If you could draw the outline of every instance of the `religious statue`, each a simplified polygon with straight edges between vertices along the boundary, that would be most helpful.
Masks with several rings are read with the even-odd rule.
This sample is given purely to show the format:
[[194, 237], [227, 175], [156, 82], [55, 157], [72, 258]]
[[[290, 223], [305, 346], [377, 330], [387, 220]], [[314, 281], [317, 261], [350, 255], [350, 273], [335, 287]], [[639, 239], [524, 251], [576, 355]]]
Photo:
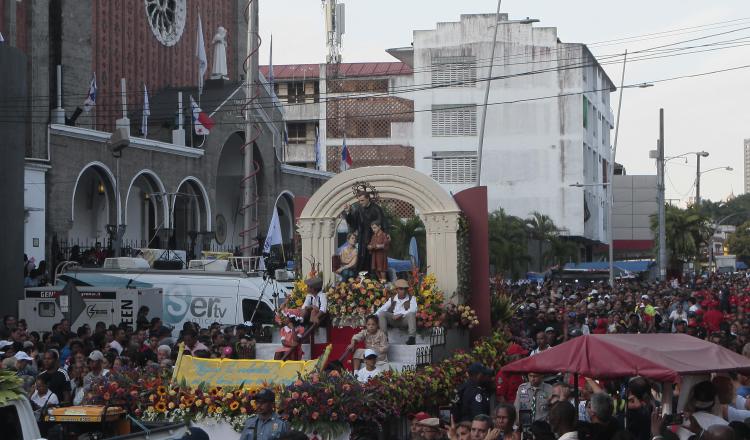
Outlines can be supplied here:
[[[352, 188], [358, 202], [351, 205], [340, 214], [346, 221], [349, 227], [349, 231], [357, 234], [357, 271], [370, 271], [372, 267], [371, 259], [372, 255], [371, 249], [369, 248], [373, 237], [373, 231], [372, 224], [377, 223], [383, 231], [387, 231], [386, 219], [383, 210], [375, 201], [377, 197], [377, 191], [369, 184], [365, 182], [357, 182]], [[380, 246], [377, 250], [383, 253], [384, 249]]]
[[215, 35], [213, 38], [212, 43], [214, 47], [214, 52], [212, 73], [210, 77], [212, 79], [228, 79], [227, 59], [226, 50], [226, 44], [227, 32], [225, 28], [221, 26], [219, 26]]

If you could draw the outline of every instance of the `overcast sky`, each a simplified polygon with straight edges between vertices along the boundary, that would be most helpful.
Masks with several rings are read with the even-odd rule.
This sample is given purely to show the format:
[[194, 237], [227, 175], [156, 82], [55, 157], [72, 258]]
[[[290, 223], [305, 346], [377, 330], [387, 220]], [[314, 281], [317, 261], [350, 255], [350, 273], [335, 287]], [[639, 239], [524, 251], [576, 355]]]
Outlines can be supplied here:
[[[744, 46], [676, 57], [628, 63], [625, 83], [636, 83], [750, 64], [750, 29], [738, 30], [750, 26], [750, 0], [627, 0], [503, 0], [502, 11], [509, 14], [511, 19], [530, 17], [542, 20], [536, 25], [556, 27], [561, 41], [590, 44], [596, 56], [637, 50], [734, 30], [726, 35], [681, 44], [695, 45], [745, 37], [736, 44], [749, 44]], [[623, 100], [617, 162], [624, 164], [629, 174], [655, 174], [655, 164], [648, 156], [658, 136], [658, 113], [660, 106], [665, 109], [665, 141], [667, 156], [706, 149], [711, 155], [701, 161], [702, 170], [732, 165], [734, 172], [719, 170], [705, 174], [701, 181], [701, 196], [713, 200], [725, 199], [732, 191], [737, 195], [743, 193], [743, 139], [750, 136], [750, 68], [731, 72], [658, 84], [650, 89], [626, 89]], [[458, 21], [460, 14], [494, 12], [498, 3], [493, 0], [347, 0], [346, 5], [346, 31], [343, 50], [344, 62], [395, 61], [383, 50], [411, 44], [413, 30], [434, 28], [438, 21]], [[325, 60], [324, 29], [321, 2], [317, 0], [266, 0], [260, 2], [260, 24], [263, 41], [261, 64], [267, 64], [269, 34], [274, 33], [274, 64], [316, 63]], [[695, 161], [694, 155], [686, 162], [678, 159], [668, 163], [666, 189], [668, 198], [685, 200], [694, 195]], [[612, 44], [592, 44], [607, 40], [674, 30], [737, 19], [741, 20], [701, 30], [682, 31], [669, 36], [655, 35], [646, 40]], [[621, 64], [604, 65], [611, 78], [619, 84]], [[616, 112], [617, 95], [613, 95], [612, 106]]]

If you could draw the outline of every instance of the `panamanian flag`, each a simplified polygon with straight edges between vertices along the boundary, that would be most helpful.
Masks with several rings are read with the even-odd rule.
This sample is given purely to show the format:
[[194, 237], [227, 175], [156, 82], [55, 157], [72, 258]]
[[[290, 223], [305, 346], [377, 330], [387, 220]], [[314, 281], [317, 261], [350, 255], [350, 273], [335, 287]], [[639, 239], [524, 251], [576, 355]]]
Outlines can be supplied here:
[[347, 146], [346, 145], [346, 138], [343, 141], [343, 146], [342, 150], [341, 157], [340, 171], [345, 171], [351, 168], [353, 162]]
[[194, 100], [192, 96], [190, 96], [190, 100], [192, 113], [192, 117], [195, 134], [200, 135], [206, 135], [210, 134], [210, 130], [215, 124], [213, 120], [204, 112], [201, 109]]

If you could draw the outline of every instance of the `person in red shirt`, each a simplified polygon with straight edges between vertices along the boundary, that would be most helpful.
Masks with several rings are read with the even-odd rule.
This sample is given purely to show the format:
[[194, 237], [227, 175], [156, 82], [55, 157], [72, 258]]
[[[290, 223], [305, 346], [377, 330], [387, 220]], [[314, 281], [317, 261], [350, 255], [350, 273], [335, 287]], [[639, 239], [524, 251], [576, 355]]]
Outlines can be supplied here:
[[716, 332], [720, 330], [720, 325], [723, 320], [723, 314], [718, 308], [719, 304], [715, 301], [711, 301], [709, 304], [709, 309], [703, 316], [703, 321], [705, 324], [705, 326], [709, 333]]
[[[514, 403], [519, 386], [524, 382], [522, 375], [510, 375], [500, 370], [496, 376], [496, 393], [497, 401], [501, 403]], [[506, 351], [506, 357], [509, 363], [526, 356], [529, 353], [519, 345], [511, 342]]]

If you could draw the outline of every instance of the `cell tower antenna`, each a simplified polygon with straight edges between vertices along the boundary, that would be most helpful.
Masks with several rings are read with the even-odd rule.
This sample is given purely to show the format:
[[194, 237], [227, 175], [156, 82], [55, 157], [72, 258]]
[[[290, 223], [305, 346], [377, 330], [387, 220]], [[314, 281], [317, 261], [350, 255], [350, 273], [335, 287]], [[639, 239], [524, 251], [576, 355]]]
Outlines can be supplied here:
[[322, 0], [324, 11], [324, 15], [326, 34], [326, 43], [328, 51], [326, 58], [326, 64], [337, 64], [341, 62], [341, 55], [342, 37], [345, 32], [345, 5], [337, 0]]

